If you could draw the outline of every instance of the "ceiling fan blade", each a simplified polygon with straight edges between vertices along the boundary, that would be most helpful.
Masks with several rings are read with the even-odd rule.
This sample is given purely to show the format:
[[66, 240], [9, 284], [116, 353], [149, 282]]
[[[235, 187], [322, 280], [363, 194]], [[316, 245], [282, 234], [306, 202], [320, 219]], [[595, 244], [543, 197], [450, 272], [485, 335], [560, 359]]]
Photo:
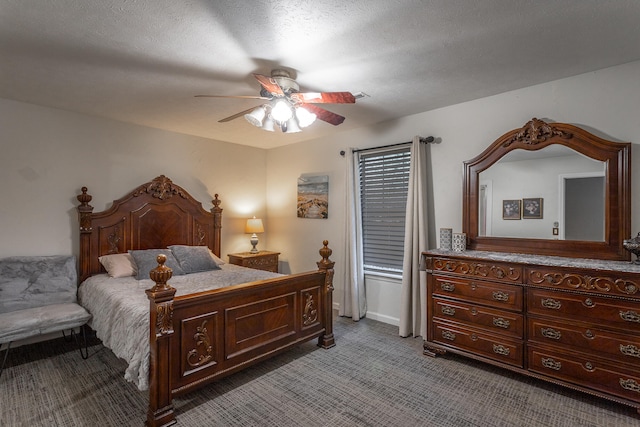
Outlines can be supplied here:
[[253, 75], [267, 91], [276, 95], [284, 95], [284, 93], [274, 78], [254, 73]]
[[235, 119], [251, 112], [252, 111], [256, 108], [258, 108], [255, 106], [248, 109], [242, 111], [233, 115], [222, 119], [217, 122], [223, 123], [221, 122], [227, 122]]
[[305, 103], [332, 103], [337, 104], [352, 103], [356, 103], [356, 98], [352, 93], [348, 92], [323, 92], [317, 93], [309, 92], [307, 93], [295, 93], [291, 94], [291, 98], [299, 101]]
[[196, 95], [193, 97], [203, 97], [224, 98], [231, 98], [252, 99], [259, 99], [266, 100], [271, 99], [266, 97], [258, 96], [252, 96], [248, 95], [246, 96], [242, 96], [212, 95]]
[[317, 118], [333, 125], [338, 125], [344, 122], [345, 117], [339, 115], [317, 106], [310, 104], [304, 104], [303, 107], [310, 112], [316, 114]]

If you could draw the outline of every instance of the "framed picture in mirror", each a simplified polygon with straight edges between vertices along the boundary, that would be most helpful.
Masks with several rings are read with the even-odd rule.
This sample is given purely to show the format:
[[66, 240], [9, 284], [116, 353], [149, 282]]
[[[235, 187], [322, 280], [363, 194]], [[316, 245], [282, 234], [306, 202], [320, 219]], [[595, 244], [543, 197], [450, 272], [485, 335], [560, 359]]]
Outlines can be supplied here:
[[513, 199], [511, 200], [503, 200], [502, 205], [502, 216], [504, 220], [521, 220], [521, 200], [517, 199]]
[[522, 219], [541, 219], [543, 216], [543, 198], [522, 198]]

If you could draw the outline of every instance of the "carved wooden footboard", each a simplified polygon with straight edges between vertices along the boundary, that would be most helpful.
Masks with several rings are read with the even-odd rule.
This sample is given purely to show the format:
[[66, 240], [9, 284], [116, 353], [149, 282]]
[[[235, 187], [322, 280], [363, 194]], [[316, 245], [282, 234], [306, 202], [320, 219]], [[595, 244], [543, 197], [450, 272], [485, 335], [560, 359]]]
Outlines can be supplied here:
[[159, 256], [159, 266], [150, 273], [156, 285], [147, 291], [151, 307], [151, 326], [150, 401], [146, 425], [159, 426], [174, 424], [175, 416], [172, 401], [173, 397], [185, 393], [272, 356], [299, 343], [318, 337], [318, 346], [329, 348], [335, 345], [332, 329], [332, 294], [333, 262], [329, 260], [331, 252], [325, 241], [317, 271], [239, 285], [227, 288], [173, 298], [175, 290], [166, 283], [172, 273], [164, 264], [164, 256]]

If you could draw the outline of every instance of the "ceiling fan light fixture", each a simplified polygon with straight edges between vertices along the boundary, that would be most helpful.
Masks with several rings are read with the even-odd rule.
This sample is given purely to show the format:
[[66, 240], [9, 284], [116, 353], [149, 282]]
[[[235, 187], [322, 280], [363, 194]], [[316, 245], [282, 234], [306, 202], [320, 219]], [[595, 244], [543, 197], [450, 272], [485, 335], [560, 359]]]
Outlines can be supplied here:
[[265, 118], [261, 129], [268, 131], [273, 132], [275, 131], [274, 122], [270, 115], [267, 115]]
[[244, 115], [244, 117], [248, 122], [257, 127], [263, 127], [263, 120], [265, 119], [266, 113], [264, 106], [259, 106], [253, 110], [249, 113]]
[[293, 115], [292, 108], [290, 103], [283, 99], [280, 99], [276, 101], [271, 110], [271, 116], [276, 122], [283, 123], [287, 122]]
[[301, 132], [301, 130], [295, 117], [291, 117], [283, 126], [283, 132], [286, 133], [294, 133]]
[[296, 117], [300, 128], [305, 128], [312, 124], [317, 118], [316, 114], [310, 112], [302, 107], [296, 107]]

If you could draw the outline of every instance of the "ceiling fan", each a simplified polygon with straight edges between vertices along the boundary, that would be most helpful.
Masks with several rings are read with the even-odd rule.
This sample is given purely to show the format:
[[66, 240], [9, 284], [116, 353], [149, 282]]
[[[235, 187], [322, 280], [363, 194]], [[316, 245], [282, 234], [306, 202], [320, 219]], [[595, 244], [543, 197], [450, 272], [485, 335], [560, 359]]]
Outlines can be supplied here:
[[202, 95], [194, 95], [198, 97], [237, 98], [250, 99], [258, 99], [268, 101], [262, 105], [245, 110], [220, 120], [218, 122], [227, 122], [242, 116], [252, 124], [265, 130], [272, 131], [277, 128], [286, 133], [299, 132], [302, 128], [310, 125], [317, 118], [333, 125], [338, 125], [345, 121], [344, 117], [314, 104], [338, 104], [355, 103], [356, 96], [349, 92], [299, 92], [299, 85], [286, 70], [276, 69], [271, 72], [271, 77], [259, 74], [252, 74], [261, 85], [260, 96]]

